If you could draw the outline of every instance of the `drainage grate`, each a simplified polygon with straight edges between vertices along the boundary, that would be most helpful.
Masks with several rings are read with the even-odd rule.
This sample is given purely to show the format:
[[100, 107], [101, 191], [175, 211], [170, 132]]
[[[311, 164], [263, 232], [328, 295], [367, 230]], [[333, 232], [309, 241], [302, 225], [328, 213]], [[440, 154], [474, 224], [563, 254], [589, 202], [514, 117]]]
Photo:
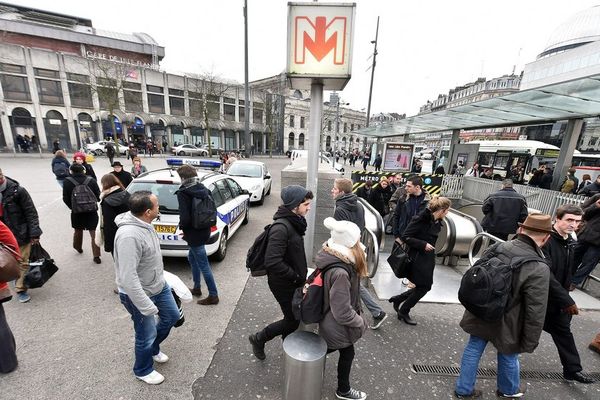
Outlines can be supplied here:
[[[411, 367], [412, 371], [417, 374], [423, 374], [447, 376], [458, 376], [460, 372], [460, 368], [458, 367], [433, 365], [424, 365], [412, 364]], [[539, 380], [563, 380], [563, 374], [558, 372], [530, 371], [523, 371], [519, 372], [522, 379]], [[497, 370], [488, 368], [479, 368], [477, 372], [477, 378], [495, 378], [497, 375]], [[586, 375], [596, 380], [600, 380], [600, 373], [594, 372], [596, 373], [586, 373]]]

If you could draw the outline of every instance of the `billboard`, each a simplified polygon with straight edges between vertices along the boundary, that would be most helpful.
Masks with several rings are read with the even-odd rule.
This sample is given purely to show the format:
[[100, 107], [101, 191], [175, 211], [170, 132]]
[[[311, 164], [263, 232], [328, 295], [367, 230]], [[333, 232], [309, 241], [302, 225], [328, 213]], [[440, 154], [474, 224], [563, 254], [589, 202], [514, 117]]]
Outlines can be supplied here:
[[385, 144], [382, 169], [385, 171], [400, 172], [411, 172], [412, 164], [414, 149], [414, 144], [408, 143], [391, 143], [389, 142]]

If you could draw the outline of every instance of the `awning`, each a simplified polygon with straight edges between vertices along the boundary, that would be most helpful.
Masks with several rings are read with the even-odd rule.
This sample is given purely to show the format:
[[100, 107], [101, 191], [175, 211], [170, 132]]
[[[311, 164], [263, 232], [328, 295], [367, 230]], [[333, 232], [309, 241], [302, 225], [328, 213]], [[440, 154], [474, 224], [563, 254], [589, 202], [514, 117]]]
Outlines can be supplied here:
[[166, 115], [160, 115], [157, 119], [162, 120], [165, 126], [178, 126], [182, 124], [182, 119], [183, 118]]
[[[109, 115], [110, 115], [108, 111], [99, 111], [101, 112], [96, 112], [93, 114], [94, 120], [102, 120], [106, 121], [109, 120]], [[120, 122], [124, 122], [126, 119], [126, 113], [125, 113], [120, 110], [115, 110], [114, 109], [113, 114], [119, 121]]]
[[200, 128], [204, 129], [205, 125], [203, 121], [199, 119], [190, 117], [184, 117], [182, 118], [181, 118], [183, 125], [184, 128], [200, 127]]
[[355, 131], [355, 134], [378, 137], [398, 136], [410, 134], [436, 132], [460, 129], [469, 130], [526, 125], [537, 125], [551, 123], [563, 120], [596, 117], [600, 114], [600, 74], [574, 80], [522, 91], [507, 95], [434, 112], [412, 116], [402, 120], [375, 125]]

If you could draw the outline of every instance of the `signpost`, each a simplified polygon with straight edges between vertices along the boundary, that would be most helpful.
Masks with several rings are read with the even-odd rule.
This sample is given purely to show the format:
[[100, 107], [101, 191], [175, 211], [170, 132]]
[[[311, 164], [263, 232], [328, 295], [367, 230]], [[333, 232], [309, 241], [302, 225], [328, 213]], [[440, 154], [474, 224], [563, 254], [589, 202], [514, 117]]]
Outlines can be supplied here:
[[[323, 107], [323, 90], [343, 90], [351, 76], [352, 39], [353, 35], [355, 3], [307, 3], [289, 2], [288, 9], [287, 76], [293, 89], [311, 89], [311, 95], [308, 153], [308, 162], [306, 188], [315, 194], [314, 202], [317, 203], [318, 173], [318, 165]], [[312, 260], [316, 207], [307, 216], [308, 223], [305, 247], [308, 260]]]

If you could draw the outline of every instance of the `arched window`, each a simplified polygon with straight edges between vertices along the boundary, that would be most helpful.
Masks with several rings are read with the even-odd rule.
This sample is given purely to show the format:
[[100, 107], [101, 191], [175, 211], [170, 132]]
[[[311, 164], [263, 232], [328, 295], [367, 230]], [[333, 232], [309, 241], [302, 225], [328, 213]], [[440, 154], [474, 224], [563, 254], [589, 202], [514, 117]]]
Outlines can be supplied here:
[[294, 147], [295, 136], [293, 132], [290, 132], [288, 136], [288, 149], [293, 149]]
[[299, 149], [304, 149], [304, 134], [302, 133], [300, 133], [299, 138], [298, 145]]
[[62, 120], [63, 118], [62, 114], [59, 112], [55, 110], [51, 110], [47, 112], [46, 117], [47, 119], [56, 120]]
[[31, 115], [27, 109], [21, 108], [15, 108], [12, 113], [13, 124], [16, 126], [32, 126], [33, 124]]

